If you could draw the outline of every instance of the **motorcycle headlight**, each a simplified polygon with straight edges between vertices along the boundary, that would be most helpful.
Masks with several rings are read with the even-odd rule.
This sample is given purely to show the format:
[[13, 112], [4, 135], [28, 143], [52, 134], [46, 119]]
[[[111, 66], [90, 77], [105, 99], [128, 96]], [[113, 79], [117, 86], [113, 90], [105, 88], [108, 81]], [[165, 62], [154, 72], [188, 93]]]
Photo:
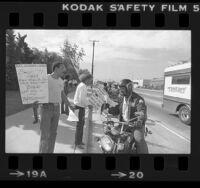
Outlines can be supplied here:
[[114, 143], [112, 139], [108, 136], [103, 136], [101, 139], [101, 145], [104, 150], [108, 152], [112, 150]]
[[120, 143], [117, 144], [117, 149], [119, 150], [123, 150], [124, 148], [124, 144]]

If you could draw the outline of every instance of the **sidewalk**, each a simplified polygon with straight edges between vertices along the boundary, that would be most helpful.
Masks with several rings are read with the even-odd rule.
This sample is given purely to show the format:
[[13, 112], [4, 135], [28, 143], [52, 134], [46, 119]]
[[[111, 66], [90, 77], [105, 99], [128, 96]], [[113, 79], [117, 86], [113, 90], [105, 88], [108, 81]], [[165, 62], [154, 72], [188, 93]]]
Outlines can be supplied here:
[[[6, 131], [5, 135], [6, 137], [5, 144], [6, 144], [5, 148], [5, 152], [8, 153], [38, 153], [39, 149], [40, 131], [39, 127], [39, 123], [35, 124], [32, 124], [33, 120], [34, 120], [33, 116], [33, 112], [32, 108], [30, 108], [10, 116], [6, 116]], [[76, 125], [76, 122], [71, 122], [67, 121], [67, 117], [65, 114], [61, 114], [58, 127], [55, 148], [54, 153], [74, 153], [74, 141]], [[84, 131], [83, 141], [86, 142], [87, 138], [86, 139], [87, 135], [86, 130], [87, 130], [87, 126], [85, 124]], [[75, 153], [85, 153], [87, 149], [83, 150], [77, 149], [76, 148]], [[88, 116], [88, 112], [86, 112], [86, 117]]]
[[88, 142], [87, 147], [88, 145], [87, 152], [88, 153], [102, 153], [102, 152], [96, 140], [97, 137], [100, 137], [104, 135], [103, 130], [103, 125], [101, 117], [99, 113], [94, 111], [92, 114], [92, 119], [89, 125], [88, 135], [89, 133], [88, 140], [89, 138]]

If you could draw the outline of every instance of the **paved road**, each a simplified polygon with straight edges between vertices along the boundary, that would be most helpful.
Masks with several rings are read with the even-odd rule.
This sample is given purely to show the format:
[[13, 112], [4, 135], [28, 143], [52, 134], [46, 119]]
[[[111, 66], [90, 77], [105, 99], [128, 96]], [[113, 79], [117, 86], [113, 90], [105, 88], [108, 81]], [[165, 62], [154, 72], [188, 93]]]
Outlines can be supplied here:
[[140, 89], [136, 89], [136, 92], [140, 93], [144, 98], [146, 102], [148, 110], [148, 117], [147, 126], [152, 130], [153, 134], [147, 137], [147, 141], [149, 141], [149, 146], [154, 146], [156, 142], [157, 147], [156, 148], [158, 149], [152, 148], [152, 152], [158, 153], [156, 152], [179, 153], [190, 153], [190, 143], [191, 127], [182, 123], [179, 119], [178, 116], [164, 111], [161, 106], [162, 102], [162, 98], [163, 92], [161, 91], [156, 91]]
[[[190, 127], [180, 122], [180, 121], [176, 115], [169, 114], [161, 108], [162, 100], [162, 92], [157, 91], [145, 90], [142, 89], [138, 90], [137, 88], [136, 92], [140, 93], [144, 98], [146, 102], [148, 110], [148, 119], [146, 125], [152, 133], [147, 135], [146, 139], [150, 153], [169, 153], [173, 154], [177, 153], [181, 154], [186, 153], [190, 153]], [[103, 135], [102, 118], [98, 113], [93, 113], [93, 129], [92, 134], [93, 136], [91, 140], [92, 143], [88, 151], [91, 153], [100, 153], [101, 151], [98, 146], [97, 142], [95, 141], [95, 137]]]
[[171, 129], [189, 140], [190, 140], [190, 135], [191, 127], [187, 125], [186, 125], [179, 120], [178, 116], [174, 114], [170, 114], [162, 109], [161, 105], [163, 96], [162, 91], [156, 91], [140, 89], [136, 89], [136, 92], [140, 93], [144, 98], [147, 104], [148, 110], [148, 115], [149, 115], [154, 118], [161, 123], [165, 124], [169, 129]]

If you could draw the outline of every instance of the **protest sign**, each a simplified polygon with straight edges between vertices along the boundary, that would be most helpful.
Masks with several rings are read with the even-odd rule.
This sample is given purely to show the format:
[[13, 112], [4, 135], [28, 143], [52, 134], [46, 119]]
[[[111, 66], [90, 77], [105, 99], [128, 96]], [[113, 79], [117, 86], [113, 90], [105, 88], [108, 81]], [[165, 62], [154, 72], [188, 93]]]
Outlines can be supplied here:
[[88, 99], [90, 104], [96, 109], [99, 109], [103, 103], [101, 102], [97, 96], [93, 93], [89, 98], [90, 99]]
[[110, 104], [111, 107], [113, 107], [117, 105], [119, 103], [114, 102], [109, 96], [108, 94], [104, 89], [102, 85], [98, 84], [96, 84], [94, 89], [97, 94], [102, 101], [103, 99], [103, 102], [105, 102], [109, 104]]
[[17, 75], [20, 91], [22, 102], [24, 104], [31, 104], [37, 101], [40, 103], [48, 103], [48, 85], [47, 68], [46, 64], [15, 64]]
[[115, 102], [111, 99], [110, 98], [107, 92], [104, 90], [103, 85], [99, 84], [95, 84], [93, 87], [90, 95], [88, 95], [88, 99], [90, 104], [96, 109], [100, 109], [103, 103], [107, 103], [112, 107], [116, 106], [118, 103]]

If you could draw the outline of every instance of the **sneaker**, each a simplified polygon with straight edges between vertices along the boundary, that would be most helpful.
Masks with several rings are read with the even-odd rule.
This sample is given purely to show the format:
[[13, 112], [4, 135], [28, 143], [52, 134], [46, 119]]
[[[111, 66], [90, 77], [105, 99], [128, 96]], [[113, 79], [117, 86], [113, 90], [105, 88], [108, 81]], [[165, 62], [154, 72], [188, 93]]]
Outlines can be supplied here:
[[38, 120], [34, 120], [33, 123], [34, 124], [38, 123]]
[[77, 145], [76, 147], [80, 149], [86, 149], [81, 145]]

